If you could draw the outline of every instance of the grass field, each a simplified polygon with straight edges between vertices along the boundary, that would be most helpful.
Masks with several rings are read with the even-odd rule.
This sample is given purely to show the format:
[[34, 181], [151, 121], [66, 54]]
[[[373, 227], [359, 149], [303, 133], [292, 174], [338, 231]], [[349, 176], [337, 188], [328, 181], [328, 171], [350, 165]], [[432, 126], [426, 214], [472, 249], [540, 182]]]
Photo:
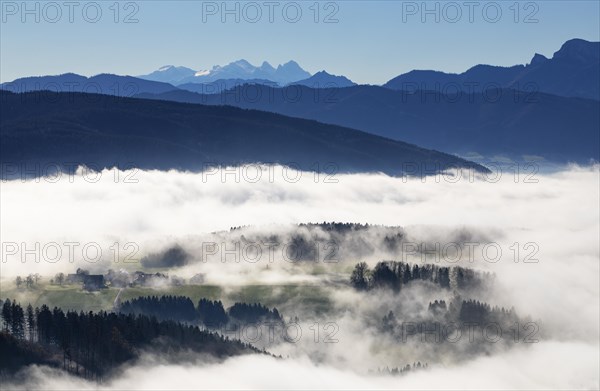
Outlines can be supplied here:
[[[254, 303], [259, 302], [270, 307], [276, 307], [285, 314], [292, 314], [296, 311], [308, 309], [316, 314], [325, 313], [331, 310], [331, 304], [326, 291], [323, 287], [312, 285], [256, 285], [223, 287], [211, 285], [185, 285], [159, 289], [147, 287], [132, 287], [124, 289], [121, 295], [122, 301], [141, 296], [177, 295], [190, 297], [195, 304], [202, 298], [222, 301], [226, 307], [236, 302]], [[94, 292], [86, 292], [78, 285], [59, 285], [41, 284], [31, 289], [23, 288], [18, 289], [12, 284], [4, 284], [0, 289], [0, 298], [15, 300], [24, 305], [31, 303], [34, 307], [45, 304], [52, 308], [56, 306], [65, 310], [88, 311], [111, 310], [120, 288], [109, 288]]]

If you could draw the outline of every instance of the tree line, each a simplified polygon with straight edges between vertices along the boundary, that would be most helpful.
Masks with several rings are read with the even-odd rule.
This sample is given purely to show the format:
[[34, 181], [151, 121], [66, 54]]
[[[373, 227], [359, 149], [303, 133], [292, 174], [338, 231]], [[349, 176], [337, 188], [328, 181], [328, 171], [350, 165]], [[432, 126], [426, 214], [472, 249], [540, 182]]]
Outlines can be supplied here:
[[487, 282], [493, 279], [492, 274], [485, 272], [477, 272], [471, 269], [456, 266], [454, 267], [442, 267], [431, 264], [426, 264], [419, 266], [418, 264], [410, 265], [409, 263], [392, 261], [383, 261], [376, 264], [372, 271], [365, 262], [358, 263], [353, 270], [350, 277], [350, 283], [356, 290], [365, 291], [373, 289], [390, 289], [395, 292], [399, 292], [403, 286], [417, 280], [430, 282], [443, 288], [454, 289], [476, 289], [480, 288]]
[[[7, 358], [9, 354], [21, 357], [22, 362], [39, 362], [62, 354], [62, 359], [59, 365], [67, 371], [86, 378], [101, 380], [111, 369], [138, 356], [141, 349], [156, 349], [162, 353], [173, 354], [186, 351], [204, 353], [219, 358], [223, 358], [244, 353], [255, 353], [260, 351], [250, 345], [237, 340], [232, 340], [209, 331], [201, 330], [198, 326], [188, 325], [170, 320], [159, 320], [153, 316], [106, 312], [86, 312], [64, 311], [57, 307], [51, 309], [45, 305], [34, 308], [29, 304], [24, 311], [19, 303], [7, 299], [2, 305], [2, 330], [0, 338], [0, 355]], [[1, 368], [11, 367], [11, 361], [3, 359]]]
[[[409, 373], [411, 371], [419, 370], [429, 368], [427, 363], [422, 364], [419, 360], [419, 362], [413, 363], [412, 366], [408, 364], [403, 367], [398, 367], [388, 368], [390, 367], [382, 368], [378, 368], [377, 372], [378, 374], [393, 375], [401, 375]], [[369, 372], [373, 373], [372, 371]]]
[[34, 274], [30, 274], [25, 277], [17, 276], [15, 279], [15, 283], [17, 288], [20, 288], [24, 286], [27, 288], [32, 288], [38, 284], [41, 278], [40, 274], [36, 273]]
[[507, 308], [496, 306], [492, 306], [488, 303], [473, 299], [465, 300], [457, 296], [448, 304], [443, 300], [437, 300], [429, 303], [428, 310], [435, 318], [450, 321], [457, 321], [466, 324], [470, 323], [475, 324], [484, 325], [492, 323], [506, 324], [510, 324], [519, 320], [514, 308], [515, 307]]
[[198, 322], [209, 328], [218, 328], [231, 323], [242, 324], [256, 323], [264, 321], [283, 322], [283, 318], [276, 308], [271, 309], [259, 303], [248, 304], [237, 302], [226, 311], [221, 301], [212, 301], [204, 298], [200, 299], [196, 307], [190, 298], [185, 296], [177, 296], [165, 295], [160, 297], [154, 296], [140, 297], [123, 302], [118, 309], [121, 313], [130, 314], [141, 314], [155, 317], [160, 320], [173, 320], [183, 322]]
[[[418, 316], [412, 319], [401, 315], [397, 318], [393, 311], [389, 311], [381, 320], [379, 324], [380, 330], [393, 335], [396, 339], [404, 341], [411, 337], [421, 341], [429, 334], [429, 339], [438, 342], [443, 342], [448, 336], [442, 333], [454, 334], [454, 329], [458, 329], [466, 335], [471, 331], [478, 331], [477, 337], [489, 326], [493, 326], [492, 332], [496, 332], [499, 327], [502, 331], [500, 337], [509, 344], [514, 338], [516, 330], [514, 328], [529, 321], [529, 318], [520, 318], [513, 307], [507, 308], [495, 306], [474, 299], [464, 300], [457, 294], [448, 304], [445, 300], [437, 300], [428, 303], [428, 316]], [[436, 333], [438, 338], [435, 338]]]

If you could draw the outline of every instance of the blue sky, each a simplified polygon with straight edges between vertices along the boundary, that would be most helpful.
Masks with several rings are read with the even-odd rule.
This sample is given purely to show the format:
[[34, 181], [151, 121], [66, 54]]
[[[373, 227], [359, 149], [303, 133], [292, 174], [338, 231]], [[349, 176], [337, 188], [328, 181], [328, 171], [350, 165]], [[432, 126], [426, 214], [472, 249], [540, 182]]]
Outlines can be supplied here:
[[380, 84], [401, 73], [414, 69], [433, 69], [459, 73], [477, 63], [508, 65], [528, 62], [536, 51], [550, 57], [567, 39], [578, 38], [600, 41], [600, 1], [455, 1], [353, 1], [321, 2], [309, 1], [287, 2], [273, 1], [241, 2], [229, 1], [225, 6], [230, 12], [224, 13], [223, 1], [120, 1], [115, 8], [115, 1], [75, 2], [69, 7], [63, 2], [28, 2], [25, 9], [20, 1], [1, 1], [0, 8], [0, 78], [3, 82], [24, 76], [73, 72], [86, 75], [109, 73], [140, 75], [168, 64], [188, 66], [194, 69], [204, 69], [243, 58], [256, 65], [265, 60], [274, 65], [293, 59], [311, 73], [324, 69], [333, 74], [343, 74], [360, 83]]

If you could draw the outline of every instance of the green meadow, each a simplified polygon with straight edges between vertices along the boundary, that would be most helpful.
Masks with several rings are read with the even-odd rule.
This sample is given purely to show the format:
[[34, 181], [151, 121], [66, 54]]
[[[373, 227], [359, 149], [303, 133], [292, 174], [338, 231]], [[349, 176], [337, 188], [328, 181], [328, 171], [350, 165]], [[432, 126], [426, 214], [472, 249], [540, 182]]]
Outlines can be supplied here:
[[[261, 303], [270, 307], [276, 307], [285, 314], [293, 315], [297, 311], [308, 309], [316, 314], [329, 312], [332, 308], [332, 304], [324, 287], [313, 285], [258, 285], [230, 286], [224, 287], [212, 285], [182, 285], [165, 288], [137, 287], [124, 288], [121, 294], [122, 301], [142, 296], [157, 296], [166, 295], [185, 296], [190, 297], [195, 304], [202, 298], [222, 301], [226, 307], [236, 302]], [[45, 304], [52, 308], [56, 306], [64, 310], [89, 311], [111, 310], [120, 288], [108, 288], [93, 292], [87, 292], [78, 285], [64, 285], [60, 286], [42, 283], [32, 288], [18, 288], [13, 284], [4, 283], [0, 289], [0, 298], [15, 300], [24, 305], [31, 304], [35, 307]]]

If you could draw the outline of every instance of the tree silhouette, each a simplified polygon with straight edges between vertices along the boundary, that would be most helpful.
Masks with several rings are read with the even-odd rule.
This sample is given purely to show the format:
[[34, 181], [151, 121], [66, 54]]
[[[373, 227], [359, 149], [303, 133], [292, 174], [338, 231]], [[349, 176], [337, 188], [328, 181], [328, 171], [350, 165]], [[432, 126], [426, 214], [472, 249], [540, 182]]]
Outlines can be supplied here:
[[36, 318], [33, 308], [29, 303], [26, 309], [26, 318], [27, 330], [30, 343], [34, 341], [35, 334], [36, 324], [35, 320]]
[[54, 280], [56, 284], [61, 286], [63, 285], [65, 280], [65, 276], [63, 272], [56, 274]]
[[350, 277], [350, 283], [356, 290], [366, 290], [376, 288], [390, 289], [396, 292], [400, 291], [404, 285], [405, 286], [416, 280], [427, 281], [446, 289], [457, 289], [462, 290], [477, 289], [481, 289], [489, 283], [493, 281], [493, 275], [489, 273], [484, 273], [461, 267], [440, 267], [436, 265], [429, 264], [419, 265], [412, 265], [402, 262], [385, 261], [377, 263], [372, 272], [369, 272], [367, 265], [363, 262], [356, 265]]
[[2, 310], [2, 316], [4, 323], [4, 330], [7, 331], [11, 328], [12, 322], [12, 307], [10, 299], [8, 299], [3, 303]]
[[[25, 341], [24, 327], [25, 323], [24, 311], [18, 303], [8, 300], [2, 304], [2, 316], [6, 330], [0, 334], [0, 350], [3, 356], [8, 350], [18, 357], [17, 361], [41, 364], [53, 359], [58, 360], [63, 369], [90, 379], [101, 379], [104, 374], [119, 365], [138, 356], [140, 350], [152, 348], [168, 354], [184, 353], [189, 351], [208, 354], [218, 358], [225, 358], [236, 354], [260, 352], [250, 345], [225, 338], [217, 334], [201, 330], [196, 326], [170, 321], [160, 321], [153, 317], [142, 315], [107, 313], [103, 311], [97, 313], [65, 311], [56, 307], [51, 310], [46, 304], [37, 309], [27, 308], [27, 325], [30, 343]], [[11, 364], [2, 359], [0, 363], [0, 371]], [[34, 332], [38, 334], [34, 347], [31, 343]]]
[[369, 275], [370, 273], [368, 265], [364, 262], [359, 262], [355, 267], [351, 274], [350, 281], [353, 287], [358, 290], [364, 290], [368, 289], [369, 285]]

